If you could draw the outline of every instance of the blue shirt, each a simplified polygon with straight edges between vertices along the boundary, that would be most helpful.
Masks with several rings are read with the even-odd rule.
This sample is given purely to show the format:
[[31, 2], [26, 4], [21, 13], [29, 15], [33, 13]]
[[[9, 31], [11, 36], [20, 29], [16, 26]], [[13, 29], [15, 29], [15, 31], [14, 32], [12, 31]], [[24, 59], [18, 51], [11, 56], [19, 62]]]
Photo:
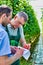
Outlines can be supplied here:
[[6, 31], [5, 31], [3, 26], [0, 24], [0, 56], [7, 55], [11, 53], [9, 41], [8, 35]]

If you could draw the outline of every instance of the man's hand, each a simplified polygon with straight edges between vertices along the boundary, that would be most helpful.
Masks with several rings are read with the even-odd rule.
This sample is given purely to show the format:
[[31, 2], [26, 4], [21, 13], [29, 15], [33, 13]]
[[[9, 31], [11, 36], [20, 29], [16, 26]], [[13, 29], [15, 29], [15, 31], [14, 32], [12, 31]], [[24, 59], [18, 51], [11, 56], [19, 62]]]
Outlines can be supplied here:
[[25, 44], [22, 46], [26, 49], [30, 50], [31, 46], [31, 44]]
[[15, 48], [13, 47], [15, 46], [10, 46], [11, 50], [11, 54], [15, 54], [16, 52]]
[[19, 48], [15, 46], [10, 46], [11, 50], [11, 53], [14, 54], [18, 54], [19, 56], [19, 53], [21, 57], [22, 56], [24, 49]]
[[25, 49], [20, 49], [22, 48], [18, 49], [20, 48], [16, 49], [17, 50], [16, 53], [17, 58], [18, 58], [22, 57], [24, 50]]

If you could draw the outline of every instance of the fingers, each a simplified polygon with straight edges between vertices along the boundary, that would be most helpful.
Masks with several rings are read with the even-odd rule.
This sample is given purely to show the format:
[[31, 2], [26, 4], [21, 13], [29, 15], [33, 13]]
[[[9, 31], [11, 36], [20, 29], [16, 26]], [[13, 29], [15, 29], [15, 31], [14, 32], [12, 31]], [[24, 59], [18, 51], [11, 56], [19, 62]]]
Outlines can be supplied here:
[[16, 51], [12, 46], [11, 48], [11, 54], [15, 54], [16, 52]]
[[16, 52], [16, 56], [19, 60], [20, 56], [21, 58], [23, 54], [23, 49], [18, 48], [18, 50]]
[[30, 51], [31, 45], [31, 44], [28, 44], [28, 48]]
[[17, 53], [21, 55], [22, 57], [24, 50], [19, 48], [17, 51]]
[[17, 53], [20, 52], [18, 53], [22, 55], [24, 50], [23, 48], [19, 48], [15, 46], [11, 46], [10, 49], [11, 47], [11, 53], [14, 54], [17, 52]]
[[31, 45], [32, 44], [26, 44], [23, 46], [25, 49], [29, 49], [30, 51]]

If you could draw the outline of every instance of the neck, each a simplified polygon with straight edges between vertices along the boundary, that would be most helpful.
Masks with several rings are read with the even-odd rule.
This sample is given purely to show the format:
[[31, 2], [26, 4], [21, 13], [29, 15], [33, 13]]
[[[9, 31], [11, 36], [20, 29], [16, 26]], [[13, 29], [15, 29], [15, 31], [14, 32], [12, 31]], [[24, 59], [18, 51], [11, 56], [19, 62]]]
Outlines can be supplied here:
[[5, 26], [2, 22], [2, 26], [4, 26], [5, 28]]
[[0, 24], [2, 24], [2, 20], [0, 18]]

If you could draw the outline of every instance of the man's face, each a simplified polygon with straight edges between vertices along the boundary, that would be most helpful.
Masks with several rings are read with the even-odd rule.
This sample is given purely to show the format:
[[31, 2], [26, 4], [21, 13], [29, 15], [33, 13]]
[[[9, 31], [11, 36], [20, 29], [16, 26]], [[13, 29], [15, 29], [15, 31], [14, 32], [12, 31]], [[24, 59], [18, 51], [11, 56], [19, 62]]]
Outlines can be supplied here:
[[25, 23], [24, 19], [25, 18], [16, 16], [15, 18], [14, 16], [15, 26], [13, 27], [17, 28], [21, 25], [24, 25]]
[[5, 17], [3, 19], [3, 24], [5, 27], [8, 23], [9, 25], [9, 21], [10, 22], [12, 17], [12, 13], [10, 13], [10, 14], [7, 18], [6, 14]]

